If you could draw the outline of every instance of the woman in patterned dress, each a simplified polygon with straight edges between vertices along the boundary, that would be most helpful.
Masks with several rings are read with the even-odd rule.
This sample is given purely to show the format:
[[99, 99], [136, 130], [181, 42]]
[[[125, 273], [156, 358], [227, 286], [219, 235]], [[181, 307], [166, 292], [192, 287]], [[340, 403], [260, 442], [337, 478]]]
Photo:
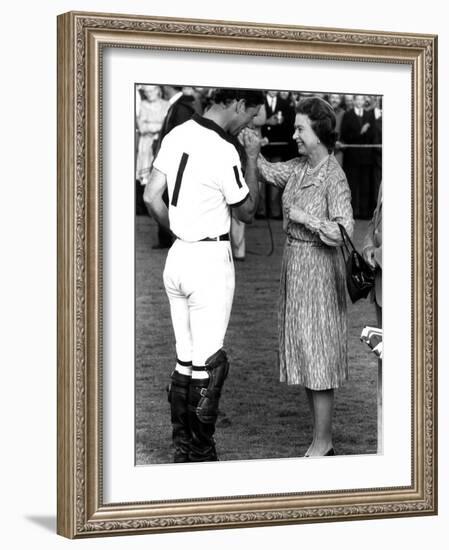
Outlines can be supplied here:
[[284, 190], [283, 195], [284, 229], [287, 235], [282, 264], [278, 321], [279, 339], [280, 380], [290, 384], [299, 384], [305, 387], [313, 424], [313, 440], [305, 456], [335, 455], [332, 439], [332, 424], [334, 392], [348, 376], [346, 291], [344, 265], [339, 248], [342, 243], [338, 224], [342, 224], [351, 236], [354, 226], [350, 192], [346, 177], [333, 153], [336, 138], [335, 125], [335, 114], [331, 106], [321, 98], [313, 97], [302, 100], [297, 104], [294, 135], [300, 157], [286, 162], [270, 163], [259, 155], [259, 172], [265, 181]]
[[142, 85], [138, 91], [141, 96], [140, 108], [137, 117], [137, 127], [139, 135], [136, 165], [136, 178], [144, 188], [148, 180], [153, 160], [153, 144], [158, 137], [169, 106], [168, 101], [161, 97], [162, 93], [160, 87], [155, 85]]

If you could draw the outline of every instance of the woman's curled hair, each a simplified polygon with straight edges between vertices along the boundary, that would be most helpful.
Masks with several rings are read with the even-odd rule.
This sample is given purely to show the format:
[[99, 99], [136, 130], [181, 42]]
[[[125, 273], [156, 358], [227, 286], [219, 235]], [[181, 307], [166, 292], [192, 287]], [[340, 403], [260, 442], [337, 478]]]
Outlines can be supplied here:
[[311, 127], [319, 139], [328, 150], [329, 153], [333, 152], [338, 135], [335, 129], [336, 127], [336, 120], [335, 113], [330, 104], [320, 97], [310, 97], [300, 101], [296, 107], [296, 113], [307, 115], [311, 122]]

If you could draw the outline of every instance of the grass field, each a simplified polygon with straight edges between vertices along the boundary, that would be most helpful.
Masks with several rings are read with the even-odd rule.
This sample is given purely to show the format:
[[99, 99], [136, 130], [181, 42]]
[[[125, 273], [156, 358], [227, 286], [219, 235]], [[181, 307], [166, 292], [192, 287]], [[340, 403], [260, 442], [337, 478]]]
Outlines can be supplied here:
[[[266, 221], [259, 220], [247, 227], [247, 257], [245, 262], [236, 263], [236, 289], [233, 308], [225, 343], [231, 366], [230, 374], [224, 387], [216, 433], [217, 449], [221, 460], [298, 457], [303, 455], [310, 444], [311, 429], [306, 397], [302, 387], [280, 384], [277, 363], [277, 341], [276, 326], [280, 265], [284, 238], [280, 221], [271, 221], [275, 246], [273, 255], [266, 257], [269, 247], [269, 234]], [[156, 226], [148, 216], [137, 216], [136, 224], [136, 464], [171, 463], [172, 457], [170, 415], [165, 389], [176, 357], [168, 303], [163, 286], [162, 273], [167, 251], [150, 249], [156, 240]], [[348, 299], [349, 332], [349, 358], [350, 380], [335, 394], [334, 445], [338, 454], [373, 454], [377, 447], [377, 360], [359, 338], [363, 325], [376, 324], [374, 306], [367, 300], [361, 300], [353, 306]], [[355, 244], [359, 246], [368, 222], [356, 222]]]

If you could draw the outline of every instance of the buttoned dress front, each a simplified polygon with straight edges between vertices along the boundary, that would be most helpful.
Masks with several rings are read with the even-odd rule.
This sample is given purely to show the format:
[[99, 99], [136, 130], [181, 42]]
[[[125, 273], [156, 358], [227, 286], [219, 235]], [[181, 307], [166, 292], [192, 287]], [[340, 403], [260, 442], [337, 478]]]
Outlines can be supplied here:
[[[353, 232], [353, 220], [350, 191], [345, 175], [334, 156], [330, 155], [315, 172], [310, 173], [305, 159], [297, 158], [283, 163], [268, 163], [261, 157], [258, 165], [261, 176], [269, 183], [283, 189], [284, 229], [287, 235], [282, 262], [278, 319], [280, 380], [289, 384], [300, 384], [312, 390], [325, 390], [339, 387], [348, 376], [346, 288], [344, 266], [340, 250], [341, 236], [338, 224], [342, 224], [351, 236]], [[288, 219], [288, 210], [295, 205], [310, 215], [307, 224], [299, 224]]]

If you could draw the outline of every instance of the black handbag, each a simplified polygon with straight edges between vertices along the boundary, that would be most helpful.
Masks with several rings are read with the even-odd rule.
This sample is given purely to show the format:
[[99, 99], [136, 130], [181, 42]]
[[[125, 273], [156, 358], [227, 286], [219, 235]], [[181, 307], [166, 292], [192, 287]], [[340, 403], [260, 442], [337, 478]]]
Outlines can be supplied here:
[[357, 251], [348, 235], [344, 226], [338, 223], [341, 232], [343, 243], [341, 249], [346, 268], [346, 280], [348, 292], [353, 304], [361, 298], [366, 298], [374, 286], [375, 276], [374, 271]]

